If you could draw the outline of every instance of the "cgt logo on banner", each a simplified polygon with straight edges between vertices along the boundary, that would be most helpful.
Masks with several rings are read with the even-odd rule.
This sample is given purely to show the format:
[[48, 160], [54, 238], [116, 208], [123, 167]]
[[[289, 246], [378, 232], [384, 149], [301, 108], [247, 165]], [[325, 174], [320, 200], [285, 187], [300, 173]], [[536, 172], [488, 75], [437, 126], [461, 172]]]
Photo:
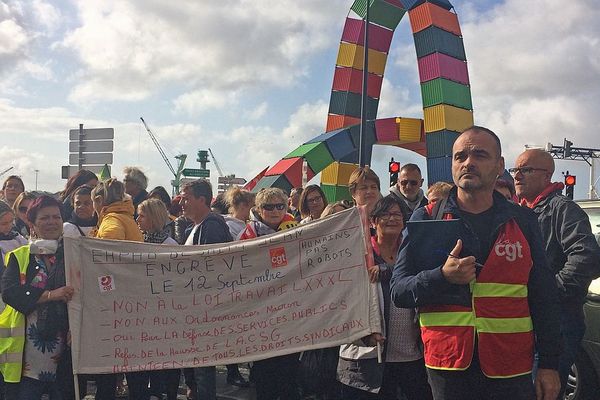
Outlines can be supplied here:
[[287, 266], [287, 260], [286, 256], [285, 249], [284, 247], [277, 247], [279, 248], [274, 248], [269, 250], [270, 253], [271, 263], [272, 268], [276, 268], [280, 267]]
[[108, 275], [104, 276], [98, 277], [99, 288], [101, 293], [104, 293], [109, 292], [116, 289], [115, 285], [114, 284], [114, 279], [112, 275]]

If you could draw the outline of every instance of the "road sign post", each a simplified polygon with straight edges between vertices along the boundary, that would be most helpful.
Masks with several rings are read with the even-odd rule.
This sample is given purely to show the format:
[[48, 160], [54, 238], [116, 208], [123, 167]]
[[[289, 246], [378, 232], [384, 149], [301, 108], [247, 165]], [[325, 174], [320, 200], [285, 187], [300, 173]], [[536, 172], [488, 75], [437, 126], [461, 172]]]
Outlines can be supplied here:
[[113, 141], [114, 137], [114, 128], [104, 128], [84, 129], [83, 124], [79, 124], [79, 129], [73, 129], [69, 130], [69, 166], [62, 167], [62, 177], [67, 179], [78, 171], [84, 168], [92, 171], [98, 174], [104, 165], [113, 163], [113, 156], [112, 152], [114, 149]]

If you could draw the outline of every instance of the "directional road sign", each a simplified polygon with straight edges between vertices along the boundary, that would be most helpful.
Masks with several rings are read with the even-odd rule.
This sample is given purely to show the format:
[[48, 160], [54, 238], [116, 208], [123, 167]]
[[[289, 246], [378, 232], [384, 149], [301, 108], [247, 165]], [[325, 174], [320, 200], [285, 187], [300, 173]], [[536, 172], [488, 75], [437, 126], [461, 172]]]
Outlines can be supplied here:
[[[83, 129], [84, 140], [99, 140], [114, 139], [114, 128], [95, 128], [93, 129]], [[69, 140], [79, 140], [79, 133], [80, 133], [79, 129], [70, 129], [69, 132]]]
[[[81, 150], [85, 153], [92, 152], [112, 152], [114, 149], [113, 140], [106, 140], [90, 141], [86, 140], [82, 142]], [[69, 144], [69, 152], [79, 152], [79, 141], [70, 141]]]
[[[71, 166], [62, 166], [62, 174], [61, 174], [63, 179], [67, 179], [72, 176], [76, 174], [78, 171], [78, 166], [74, 165], [69, 165]], [[99, 165], [89, 166], [84, 165], [83, 168], [84, 169], [88, 170], [98, 175], [99, 175], [101, 171], [104, 167], [103, 165]], [[108, 175], [110, 176], [110, 167], [108, 167], [109, 169]]]
[[198, 169], [186, 168], [182, 170], [182, 175], [188, 177], [197, 177], [206, 178], [210, 177], [210, 170], [206, 169]]
[[247, 182], [244, 178], [238, 177], [219, 177], [218, 179], [218, 183], [222, 184], [233, 185], [243, 185]]
[[[83, 153], [82, 155], [83, 159], [82, 164], [84, 165], [111, 164], [113, 163], [113, 153]], [[79, 153], [71, 153], [69, 156], [69, 164], [76, 165], [79, 163]]]

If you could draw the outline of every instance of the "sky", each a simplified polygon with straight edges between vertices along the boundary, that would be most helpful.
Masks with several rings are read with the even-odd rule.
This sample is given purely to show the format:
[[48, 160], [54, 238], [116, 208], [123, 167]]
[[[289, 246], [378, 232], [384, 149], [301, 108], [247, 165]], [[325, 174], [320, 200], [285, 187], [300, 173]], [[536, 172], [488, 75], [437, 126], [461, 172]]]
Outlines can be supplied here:
[[[223, 172], [248, 179], [301, 144], [324, 132], [335, 63], [343, 25], [353, 0], [185, 0], [170, 2], [159, 0], [0, 0], [0, 155], [0, 171], [13, 167], [9, 173], [22, 176], [28, 189], [40, 190], [57, 191], [64, 187], [60, 166], [68, 164], [68, 131], [84, 124], [85, 128], [115, 128], [113, 176], [122, 178], [123, 166], [139, 166], [149, 176], [149, 188], [159, 185], [169, 188], [172, 176], [139, 119], [143, 116], [174, 166], [176, 154], [188, 154], [187, 168], [197, 168], [196, 151], [211, 148]], [[493, 129], [501, 138], [507, 166], [511, 166], [525, 145], [562, 144], [567, 137], [575, 147], [600, 148], [600, 2], [596, 0], [504, 0], [452, 1], [460, 21], [469, 68], [475, 123]], [[396, 29], [386, 68], [378, 116], [423, 118], [415, 50], [407, 14]], [[371, 166], [385, 182], [388, 178], [387, 164], [391, 156], [402, 163], [415, 162], [426, 170], [425, 158], [406, 150], [376, 145]], [[576, 198], [588, 197], [589, 166], [581, 161], [557, 161], [555, 180], [561, 180], [563, 170], [577, 174]], [[219, 173], [210, 162], [213, 185]]]

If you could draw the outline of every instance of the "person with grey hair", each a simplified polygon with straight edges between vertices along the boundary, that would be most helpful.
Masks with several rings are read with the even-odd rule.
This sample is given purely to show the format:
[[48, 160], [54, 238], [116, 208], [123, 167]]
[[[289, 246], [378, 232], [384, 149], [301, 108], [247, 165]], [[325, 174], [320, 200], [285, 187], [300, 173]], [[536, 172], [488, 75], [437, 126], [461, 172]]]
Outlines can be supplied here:
[[[15, 221], [15, 214], [11, 207], [5, 202], [0, 200], [0, 252], [1, 256], [0, 265], [4, 267], [4, 258], [7, 253], [23, 245], [27, 244], [27, 239], [17, 232], [14, 225]], [[0, 270], [0, 276], [4, 269]]]
[[148, 186], [148, 180], [145, 174], [137, 167], [125, 167], [123, 171], [124, 175], [123, 182], [125, 185], [125, 192], [132, 197], [135, 213], [134, 217], [137, 217], [137, 206], [148, 197], [148, 193], [146, 190]]

